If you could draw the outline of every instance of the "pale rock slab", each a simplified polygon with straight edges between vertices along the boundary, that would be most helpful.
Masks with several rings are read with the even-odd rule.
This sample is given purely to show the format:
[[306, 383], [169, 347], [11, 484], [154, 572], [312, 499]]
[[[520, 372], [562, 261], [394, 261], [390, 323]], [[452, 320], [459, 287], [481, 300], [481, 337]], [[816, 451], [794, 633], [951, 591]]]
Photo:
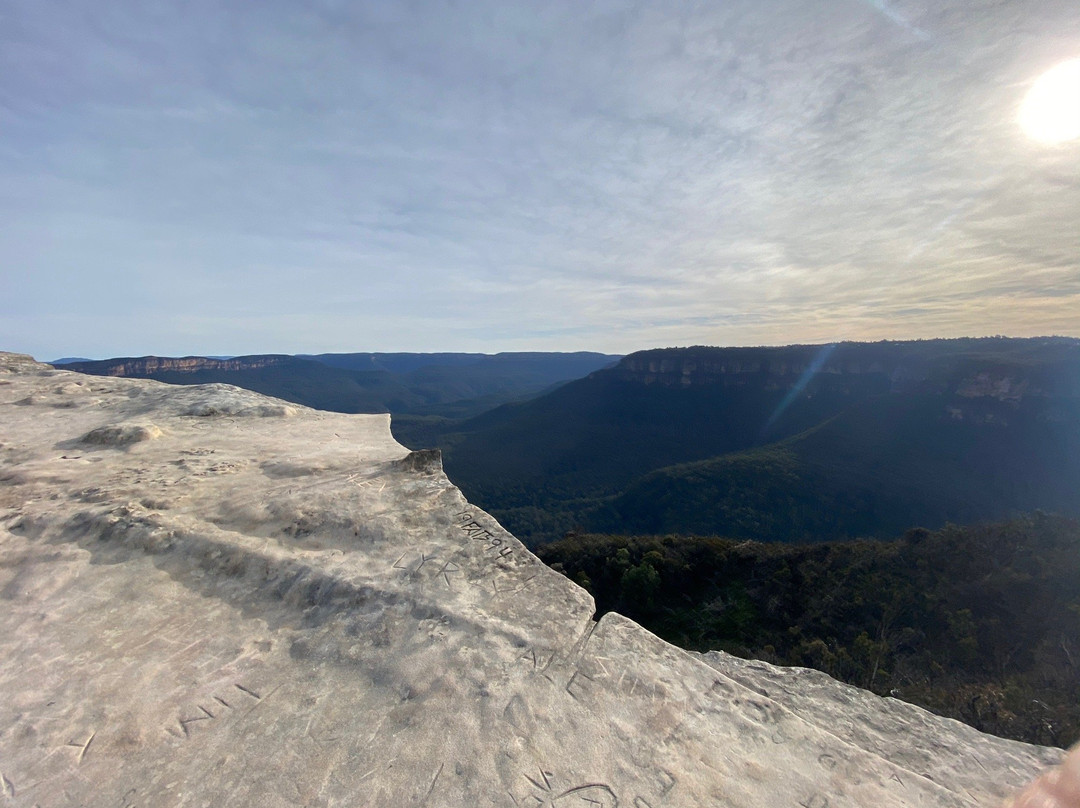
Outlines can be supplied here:
[[15, 354], [0, 356], [0, 806], [464, 806], [845, 808], [849, 806], [992, 806], [1061, 756], [1061, 751], [1005, 741], [800, 669], [787, 670], [716, 654], [701, 657], [676, 649], [616, 613], [594, 622], [591, 596], [542, 564], [485, 512], [470, 506], [443, 473], [437, 452], [410, 453], [391, 438], [388, 417], [317, 412], [225, 385], [186, 387], [57, 371]]

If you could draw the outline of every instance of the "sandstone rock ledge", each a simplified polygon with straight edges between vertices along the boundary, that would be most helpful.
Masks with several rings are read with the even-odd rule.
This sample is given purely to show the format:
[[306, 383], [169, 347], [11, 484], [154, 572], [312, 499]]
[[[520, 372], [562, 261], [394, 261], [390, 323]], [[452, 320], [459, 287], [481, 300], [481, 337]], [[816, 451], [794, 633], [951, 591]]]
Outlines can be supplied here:
[[57, 371], [18, 355], [0, 355], [0, 808], [7, 806], [555, 806], [839, 808], [850, 806], [993, 806], [1062, 753], [997, 739], [907, 705], [844, 686], [820, 674], [680, 651], [615, 613], [594, 622], [591, 596], [542, 564], [488, 515], [470, 506], [442, 472], [437, 453], [409, 453], [391, 438], [388, 416], [349, 416], [313, 411], [224, 385], [186, 387]]

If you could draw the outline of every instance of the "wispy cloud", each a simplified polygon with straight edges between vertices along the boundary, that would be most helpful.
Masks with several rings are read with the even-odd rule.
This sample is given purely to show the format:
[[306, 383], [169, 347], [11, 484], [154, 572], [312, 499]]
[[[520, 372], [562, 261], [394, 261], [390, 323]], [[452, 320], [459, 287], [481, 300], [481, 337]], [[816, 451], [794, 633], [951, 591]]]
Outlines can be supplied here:
[[912, 24], [910, 20], [896, 8], [887, 0], [864, 0], [875, 8], [888, 19], [917, 38], [924, 41], [930, 39], [930, 34], [926, 31]]
[[984, 333], [1080, 332], [1080, 265], [1080, 177], [1075, 146], [1046, 151], [1024, 140], [1013, 119], [1026, 83], [1080, 38], [1080, 15], [1069, 4], [1040, 0], [980, 7], [901, 0], [633, 4], [553, 2], [536, 8], [504, 2], [359, 4], [327, 0], [234, 5], [113, 0], [96, 6], [11, 0], [0, 29], [0, 346], [39, 354], [222, 353], [273, 350], [594, 348], [621, 351], [657, 344], [775, 342]]

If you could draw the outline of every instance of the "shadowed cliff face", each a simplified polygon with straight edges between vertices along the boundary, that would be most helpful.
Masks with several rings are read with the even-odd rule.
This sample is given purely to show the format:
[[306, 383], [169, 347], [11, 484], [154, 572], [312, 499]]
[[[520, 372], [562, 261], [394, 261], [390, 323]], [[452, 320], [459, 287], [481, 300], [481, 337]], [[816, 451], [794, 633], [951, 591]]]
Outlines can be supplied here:
[[776, 669], [684, 653], [613, 612], [595, 623], [589, 594], [543, 565], [489, 515], [470, 505], [443, 474], [436, 453], [411, 454], [391, 438], [387, 416], [326, 414], [223, 385], [173, 387], [146, 381], [82, 376], [0, 353], [0, 698], [0, 789], [11, 805], [72, 806], [476, 806], [779, 806], [988, 808], [1060, 757], [1060, 751], [1005, 741], [797, 669], [778, 686]]
[[772, 348], [686, 348], [643, 351], [624, 358], [615, 368], [603, 370], [521, 405], [500, 408], [448, 429], [439, 439], [450, 475], [469, 496], [493, 511], [526, 541], [540, 543], [579, 527], [602, 533], [676, 532], [783, 541], [813, 541], [859, 536], [895, 537], [908, 528], [1004, 518], [1012, 511], [1036, 509], [1080, 513], [1080, 340], [999, 338]]
[[714, 385], [772, 390], [796, 390], [802, 395], [838, 390], [857, 395], [884, 393], [925, 393], [993, 398], [1004, 401], [1018, 401], [1027, 396], [1080, 396], [1080, 341], [1063, 337], [1027, 340], [993, 339], [879, 343], [841, 343], [836, 345], [747, 348], [710, 348], [660, 349], [640, 352], [627, 356], [609, 374], [623, 381], [679, 387]]

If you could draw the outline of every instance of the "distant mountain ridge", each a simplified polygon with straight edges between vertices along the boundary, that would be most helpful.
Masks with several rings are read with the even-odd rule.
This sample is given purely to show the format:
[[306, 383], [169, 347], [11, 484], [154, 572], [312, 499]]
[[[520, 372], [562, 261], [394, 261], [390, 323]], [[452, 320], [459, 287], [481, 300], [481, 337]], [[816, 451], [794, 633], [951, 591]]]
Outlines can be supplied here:
[[78, 362], [89, 362], [94, 360], [84, 357], [62, 357], [47, 363], [56, 366], [65, 365]]
[[689, 532], [778, 540], [823, 540], [858, 535], [889, 535], [920, 522], [935, 528], [948, 520], [998, 518], [1018, 509], [1045, 508], [1077, 513], [1080, 503], [1070, 492], [1080, 489], [1080, 339], [1050, 337], [1031, 339], [996, 338], [751, 348], [684, 348], [643, 351], [538, 398], [483, 413], [435, 436], [445, 454], [448, 473], [473, 500], [494, 511], [517, 534], [541, 542], [577, 526], [610, 533]]
[[870, 379], [863, 389], [876, 392], [937, 393], [963, 389], [967, 395], [1011, 396], [1024, 393], [1008, 381], [1020, 370], [1025, 381], [1043, 385], [1032, 392], [1041, 392], [1049, 385], [1055, 395], [1080, 396], [1080, 372], [1075, 371], [1080, 357], [1080, 340], [1060, 337], [1024, 339], [994, 338], [740, 348], [701, 347], [647, 350], [625, 356], [609, 375], [627, 381], [668, 386], [712, 385], [743, 386], [758, 384], [767, 389], [792, 388], [809, 373], [815, 385], [850, 385], [863, 378]]
[[[478, 353], [455, 353], [451, 352], [433, 353], [376, 353], [326, 353], [314, 355], [298, 354], [297, 358], [314, 360], [333, 367], [352, 370], [387, 371], [397, 373], [406, 373], [428, 366], [455, 367], [473, 365], [490, 358], [494, 355]], [[519, 357], [526, 354], [512, 354]]]
[[621, 357], [587, 352], [573, 353], [438, 354], [330, 354], [308, 357], [272, 354], [221, 358], [199, 357], [130, 357], [63, 364], [62, 368], [96, 375], [148, 378], [175, 384], [227, 383], [315, 408], [348, 413], [369, 412], [467, 417], [509, 401], [537, 394], [549, 388], [615, 362]]
[[65, 362], [65, 369], [97, 375], [137, 378], [150, 378], [159, 373], [195, 373], [203, 371], [239, 371], [286, 365], [292, 357], [285, 355], [253, 355], [223, 359], [197, 356], [177, 357], [166, 357], [148, 356], [133, 358], [73, 361]]

